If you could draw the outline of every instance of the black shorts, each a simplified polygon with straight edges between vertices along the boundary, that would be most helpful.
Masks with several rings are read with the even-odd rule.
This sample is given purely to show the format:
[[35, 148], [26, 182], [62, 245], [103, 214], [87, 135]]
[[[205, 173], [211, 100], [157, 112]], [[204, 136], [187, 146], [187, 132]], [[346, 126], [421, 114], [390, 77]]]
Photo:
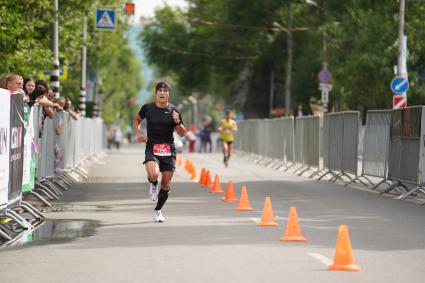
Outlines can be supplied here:
[[225, 141], [222, 139], [220, 140], [224, 143], [228, 143], [226, 144], [230, 145], [234, 142], [232, 141]]
[[146, 149], [145, 154], [145, 160], [142, 164], [146, 164], [146, 162], [153, 161], [157, 162], [159, 166], [160, 172], [167, 171], [172, 171], [174, 172], [176, 168], [176, 158], [175, 154], [170, 156], [160, 156], [154, 155], [152, 151]]

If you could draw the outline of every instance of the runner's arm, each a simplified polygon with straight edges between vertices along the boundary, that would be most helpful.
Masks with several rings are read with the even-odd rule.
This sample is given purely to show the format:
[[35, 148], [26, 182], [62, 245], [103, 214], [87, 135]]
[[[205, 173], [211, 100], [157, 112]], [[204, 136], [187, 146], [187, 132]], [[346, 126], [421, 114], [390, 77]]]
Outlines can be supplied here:
[[184, 124], [182, 122], [180, 113], [176, 112], [178, 111], [173, 110], [172, 117], [175, 124], [175, 129], [179, 136], [183, 137], [185, 134], [186, 130]]
[[221, 120], [218, 128], [218, 132], [221, 133], [223, 129], [222, 126], [222, 122]]
[[186, 131], [184, 124], [180, 124], [175, 126], [176, 131], [180, 137], [183, 137], [185, 135]]
[[142, 121], [143, 120], [139, 114], [137, 114], [133, 120], [133, 127], [136, 138], [136, 142], [145, 142], [147, 141], [147, 137], [142, 134], [140, 129], [140, 125]]

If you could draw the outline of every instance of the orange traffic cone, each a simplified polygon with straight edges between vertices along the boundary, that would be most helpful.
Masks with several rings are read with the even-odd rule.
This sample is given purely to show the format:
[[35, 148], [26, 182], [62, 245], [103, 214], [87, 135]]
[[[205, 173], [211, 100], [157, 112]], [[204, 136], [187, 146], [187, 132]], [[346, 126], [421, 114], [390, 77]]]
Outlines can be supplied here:
[[250, 205], [250, 204], [246, 188], [246, 186], [242, 186], [242, 188], [239, 202], [238, 207], [234, 210], [241, 211], [252, 211], [253, 209]]
[[209, 169], [206, 174], [206, 176], [204, 186], [207, 189], [211, 189], [212, 185], [210, 173]]
[[190, 175], [191, 173], [193, 164], [192, 161], [189, 160], [188, 165], [186, 170]]
[[202, 168], [201, 171], [201, 175], [199, 180], [199, 184], [203, 185], [205, 181], [206, 173], [206, 172], [205, 168]]
[[286, 227], [285, 234], [279, 239], [282, 241], [289, 241], [306, 242], [307, 240], [302, 236], [300, 227], [298, 219], [297, 212], [295, 207], [290, 207], [287, 226]]
[[196, 170], [195, 166], [192, 166], [191, 169], [191, 180], [195, 180], [197, 176], [196, 171]]
[[338, 238], [336, 244], [336, 250], [334, 258], [334, 261], [332, 265], [328, 267], [328, 270], [357, 271], [355, 272], [360, 271], [360, 267], [354, 264], [354, 259], [352, 253], [352, 249], [348, 229], [346, 225], [341, 225], [339, 228]]
[[188, 159], [186, 159], [185, 166], [186, 167], [184, 167], [187, 172], [189, 170], [189, 166], [190, 160]]
[[177, 156], [177, 166], [180, 167], [182, 166], [182, 157], [181, 156]]
[[214, 183], [212, 188], [211, 193], [218, 193], [216, 194], [222, 193], [224, 192], [221, 187], [220, 180], [219, 182], [219, 177], [216, 173]]
[[276, 222], [275, 221], [274, 213], [273, 213], [271, 201], [270, 197], [266, 197], [265, 199], [263, 211], [262, 216], [260, 223], [257, 224], [257, 226], [278, 226], [278, 223]]
[[227, 185], [225, 197], [224, 197], [221, 199], [225, 202], [237, 202], [238, 200], [235, 196], [235, 194], [233, 184], [231, 180], [230, 180]]

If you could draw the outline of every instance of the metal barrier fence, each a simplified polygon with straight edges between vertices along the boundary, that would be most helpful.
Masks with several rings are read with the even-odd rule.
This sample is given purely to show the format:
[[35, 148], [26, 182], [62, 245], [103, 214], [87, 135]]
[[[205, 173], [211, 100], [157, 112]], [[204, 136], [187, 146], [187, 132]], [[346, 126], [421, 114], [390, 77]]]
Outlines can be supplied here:
[[269, 159], [277, 159], [286, 166], [286, 170], [298, 164], [298, 168], [293, 172], [302, 174], [312, 168], [318, 168], [314, 175], [320, 171], [321, 167], [320, 157], [323, 156], [323, 167], [328, 171], [319, 178], [323, 178], [327, 174], [332, 174], [332, 182], [345, 176], [352, 180], [348, 173], [357, 176], [359, 119], [359, 112], [350, 111], [325, 115], [321, 129], [321, 118], [317, 116], [293, 118], [289, 117], [273, 119], [255, 120], [247, 120], [238, 123], [239, 132], [235, 136], [235, 148], [242, 151], [255, 155], [254, 159], [258, 160]]
[[[33, 206], [23, 200], [23, 192], [32, 194], [46, 205], [51, 205], [46, 199], [58, 199], [61, 194], [60, 188], [65, 190], [80, 177], [86, 177], [84, 166], [91, 160], [96, 160], [96, 156], [105, 148], [106, 143], [105, 128], [101, 119], [90, 119], [82, 117], [77, 120], [72, 119], [67, 112], [57, 113], [53, 119], [47, 118], [43, 113], [43, 109], [36, 106], [32, 107], [24, 106], [21, 95], [10, 95], [7, 90], [0, 89], [0, 103], [1, 107], [0, 116], [0, 217], [8, 217], [25, 229], [34, 228], [45, 216]], [[9, 234], [4, 231], [4, 226], [0, 225], [0, 246], [7, 245], [1, 241], [5, 239], [9, 241], [16, 240], [10, 236], [10, 228]], [[16, 207], [28, 215], [25, 218], [15, 211]], [[31, 222], [28, 217], [32, 217]]]
[[285, 118], [281, 118], [282, 120], [283, 134], [283, 140], [284, 152], [285, 156], [284, 161], [287, 164], [294, 164], [295, 162], [295, 152], [294, 148], [295, 144], [294, 136], [295, 127], [294, 118], [292, 117], [289, 117]]
[[358, 170], [358, 147], [359, 125], [359, 112], [355, 111], [345, 111], [343, 112], [326, 114], [324, 118], [323, 136], [324, 144], [323, 151], [324, 167], [328, 171], [319, 177], [319, 180], [330, 173], [333, 176], [330, 181], [334, 182], [338, 179], [342, 180], [343, 175], [351, 181], [354, 179], [346, 173], [353, 174], [356, 178]]
[[[422, 180], [423, 179], [421, 167], [425, 160], [425, 156], [420, 154], [425, 147], [424, 141], [425, 126], [423, 114], [425, 110], [423, 106], [411, 107], [403, 109], [399, 109], [391, 111], [391, 125], [389, 145], [388, 179], [395, 183], [383, 192], [390, 192], [391, 190], [399, 188], [405, 191], [399, 198], [405, 198], [417, 191], [425, 193]], [[414, 185], [413, 189], [408, 187], [408, 185]]]
[[[300, 175], [311, 167], [327, 170], [318, 179], [330, 174], [330, 181], [349, 179], [347, 185], [353, 182], [359, 182], [366, 186], [371, 185], [373, 190], [381, 184], [393, 182], [382, 194], [397, 189], [401, 194], [398, 198], [405, 198], [417, 192], [425, 193], [425, 106], [407, 108], [399, 110], [380, 110], [368, 111], [364, 132], [360, 139], [359, 112], [353, 111], [326, 114], [323, 118], [323, 127], [320, 126], [321, 121], [319, 117], [301, 117], [294, 119], [290, 117], [267, 120], [247, 120], [239, 123], [239, 129], [235, 139], [235, 148], [249, 154], [249, 158], [253, 158], [260, 162], [266, 159], [276, 159], [285, 165], [287, 170], [297, 164], [301, 165], [294, 172], [301, 171]], [[362, 154], [361, 175], [358, 177], [359, 159], [359, 147]], [[382, 181], [375, 185], [367, 176], [382, 178]], [[324, 159], [321, 167], [320, 157]]]
[[312, 168], [317, 168], [316, 174], [320, 169], [320, 116], [307, 116], [305, 117], [297, 117], [295, 120], [295, 157], [296, 163], [301, 164], [301, 167], [294, 172], [301, 171], [299, 174], [300, 175]]
[[[391, 110], [374, 110], [367, 112], [366, 123], [362, 149], [362, 171], [359, 177], [355, 178], [359, 180], [364, 179], [374, 187], [371, 189], [375, 189], [384, 183], [387, 183], [388, 161], [389, 138], [390, 132]], [[383, 178], [383, 180], [375, 185], [367, 176]]]
[[251, 158], [259, 162], [265, 159], [269, 164], [274, 161], [278, 161], [276, 165], [281, 166], [282, 163], [289, 164], [293, 164], [295, 160], [294, 149], [294, 118], [277, 118], [275, 119], [267, 119], [263, 120], [255, 119], [242, 121], [238, 125], [238, 133], [235, 137], [234, 145], [236, 149], [252, 154]]

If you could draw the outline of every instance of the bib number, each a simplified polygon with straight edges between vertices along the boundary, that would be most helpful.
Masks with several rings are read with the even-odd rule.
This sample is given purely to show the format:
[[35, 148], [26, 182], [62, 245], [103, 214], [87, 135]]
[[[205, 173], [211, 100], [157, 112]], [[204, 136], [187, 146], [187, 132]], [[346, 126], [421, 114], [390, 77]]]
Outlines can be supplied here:
[[154, 144], [153, 149], [153, 151], [154, 155], [161, 156], [171, 156], [171, 149], [170, 144], [165, 143], [163, 144]]

